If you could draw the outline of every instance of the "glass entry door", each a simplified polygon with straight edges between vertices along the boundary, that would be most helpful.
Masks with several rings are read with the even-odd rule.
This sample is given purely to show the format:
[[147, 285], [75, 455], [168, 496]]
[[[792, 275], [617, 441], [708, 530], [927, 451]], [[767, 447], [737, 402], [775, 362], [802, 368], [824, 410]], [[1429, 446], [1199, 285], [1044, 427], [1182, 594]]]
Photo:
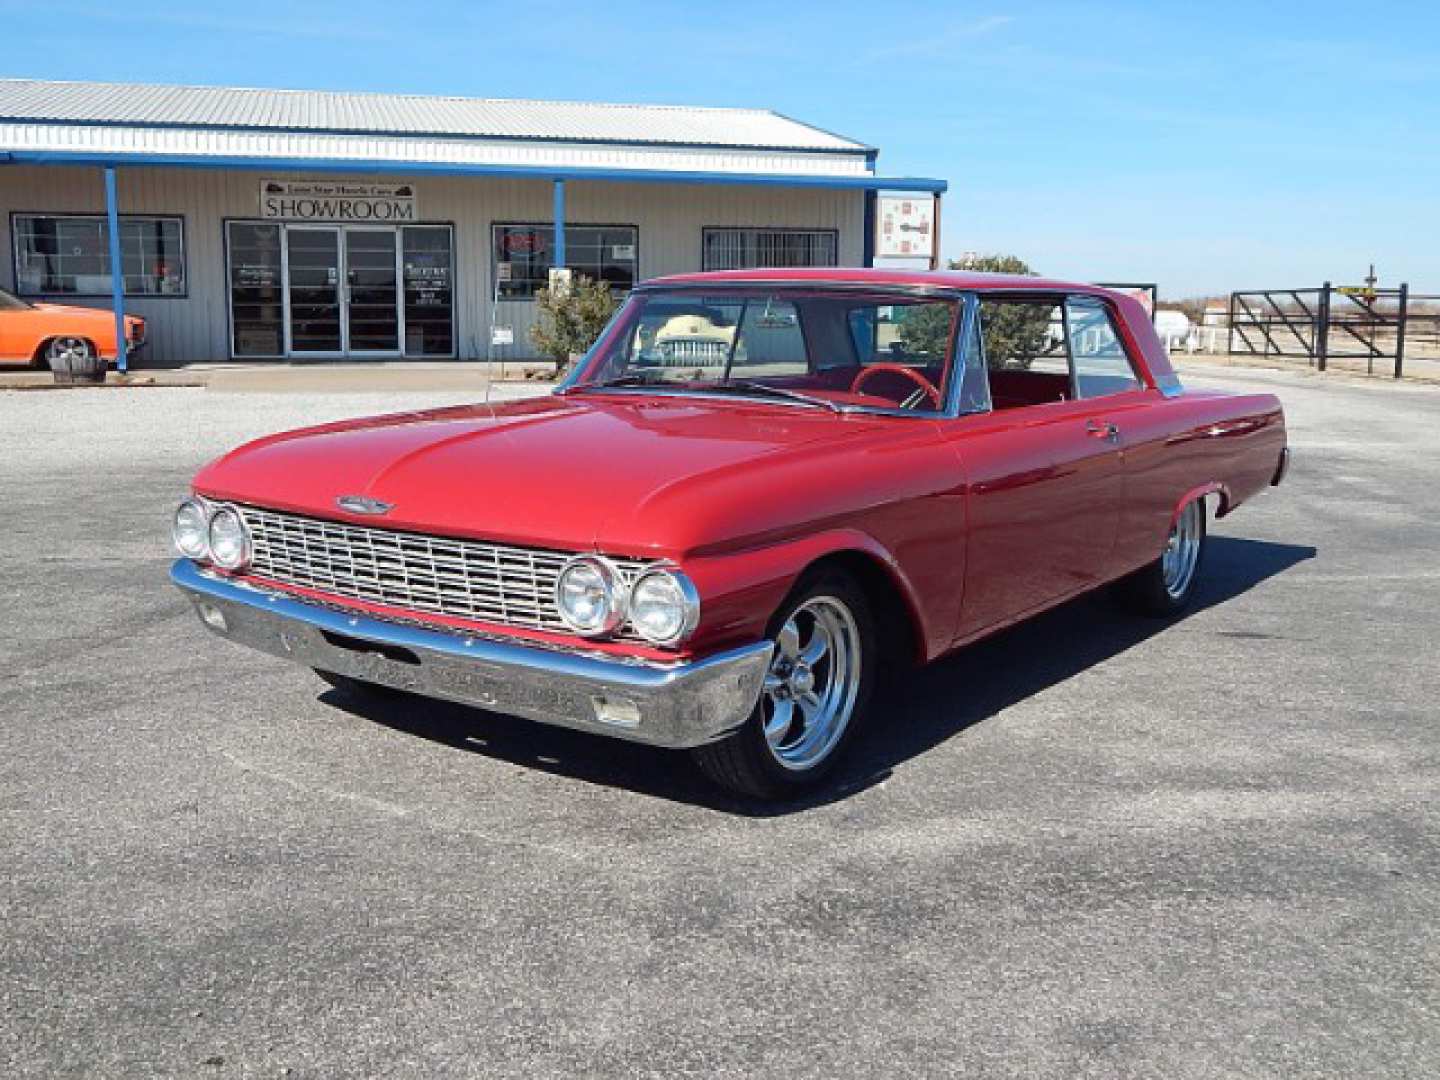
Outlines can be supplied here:
[[399, 354], [401, 338], [398, 283], [397, 236], [395, 229], [380, 230], [348, 228], [344, 231], [346, 334], [346, 354]]
[[289, 310], [289, 354], [322, 357], [399, 355], [402, 338], [397, 235], [396, 230], [306, 226], [290, 226], [285, 229]]
[[385, 226], [235, 221], [226, 224], [232, 358], [317, 358], [455, 357], [452, 227], [445, 225]]
[[291, 227], [286, 229], [286, 244], [288, 303], [288, 352], [294, 355], [342, 356], [344, 352], [342, 310], [340, 231], [336, 228]]

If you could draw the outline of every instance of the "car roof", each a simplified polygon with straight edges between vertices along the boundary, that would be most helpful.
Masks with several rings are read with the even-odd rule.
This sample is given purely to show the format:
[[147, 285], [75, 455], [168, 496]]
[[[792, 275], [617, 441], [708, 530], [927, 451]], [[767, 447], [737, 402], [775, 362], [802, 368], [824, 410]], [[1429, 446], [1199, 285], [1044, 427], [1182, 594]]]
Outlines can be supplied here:
[[678, 274], [651, 279], [643, 283], [647, 286], [662, 285], [773, 283], [901, 286], [974, 290], [1020, 290], [1050, 292], [1058, 291], [1103, 294], [1110, 291], [1093, 285], [1026, 275], [951, 270], [931, 271], [896, 269], [831, 267], [827, 268], [763, 268]]

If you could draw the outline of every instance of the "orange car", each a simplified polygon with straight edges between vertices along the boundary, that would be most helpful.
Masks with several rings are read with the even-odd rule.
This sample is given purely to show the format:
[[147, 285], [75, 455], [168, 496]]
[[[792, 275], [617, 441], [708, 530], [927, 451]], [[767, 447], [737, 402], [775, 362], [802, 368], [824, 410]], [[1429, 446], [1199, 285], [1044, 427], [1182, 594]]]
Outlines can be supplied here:
[[[0, 363], [17, 362], [39, 367], [64, 365], [66, 360], [97, 355], [109, 360], [117, 359], [114, 314], [108, 310], [44, 303], [30, 303], [0, 288]], [[146, 329], [145, 320], [136, 316], [124, 315], [129, 354], [144, 344]]]

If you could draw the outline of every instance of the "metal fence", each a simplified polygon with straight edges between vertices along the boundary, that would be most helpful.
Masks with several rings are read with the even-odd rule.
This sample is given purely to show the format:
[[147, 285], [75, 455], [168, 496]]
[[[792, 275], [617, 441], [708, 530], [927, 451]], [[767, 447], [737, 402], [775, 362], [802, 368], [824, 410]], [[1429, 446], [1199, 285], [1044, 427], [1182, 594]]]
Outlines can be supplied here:
[[1368, 287], [1337, 287], [1328, 282], [1317, 288], [1241, 291], [1231, 293], [1228, 314], [1228, 352], [1303, 359], [1323, 372], [1335, 361], [1363, 361], [1367, 372], [1374, 375], [1377, 365], [1401, 378], [1408, 349], [1440, 357], [1440, 297], [1411, 294], [1407, 283], [1391, 290]]

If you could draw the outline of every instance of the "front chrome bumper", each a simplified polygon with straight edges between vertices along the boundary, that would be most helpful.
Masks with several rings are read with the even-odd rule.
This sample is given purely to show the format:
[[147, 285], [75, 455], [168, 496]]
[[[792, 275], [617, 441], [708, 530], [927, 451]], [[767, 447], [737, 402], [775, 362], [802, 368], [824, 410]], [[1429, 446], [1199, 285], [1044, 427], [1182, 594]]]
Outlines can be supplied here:
[[181, 557], [171, 566], [171, 580], [191, 598], [203, 623], [222, 637], [309, 667], [369, 682], [552, 724], [664, 747], [689, 748], [719, 739], [744, 723], [757, 703], [773, 646], [767, 641], [692, 661], [667, 664], [549, 648], [399, 623], [319, 605], [221, 576]]

